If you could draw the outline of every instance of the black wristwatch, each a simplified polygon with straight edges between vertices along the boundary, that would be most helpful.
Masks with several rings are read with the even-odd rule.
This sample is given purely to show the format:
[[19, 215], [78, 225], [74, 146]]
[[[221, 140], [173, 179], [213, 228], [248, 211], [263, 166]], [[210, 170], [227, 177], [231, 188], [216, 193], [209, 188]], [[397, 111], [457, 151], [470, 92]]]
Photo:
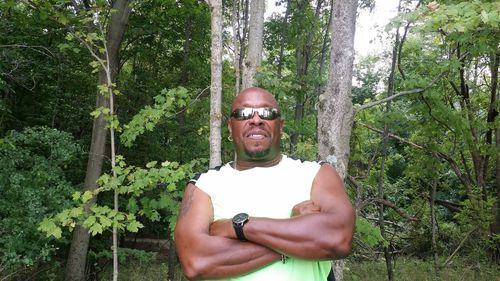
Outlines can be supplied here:
[[235, 215], [232, 220], [233, 225], [237, 238], [241, 241], [246, 241], [246, 239], [244, 235], [243, 228], [244, 224], [248, 222], [249, 218], [249, 215], [246, 213], [240, 213], [236, 215]]

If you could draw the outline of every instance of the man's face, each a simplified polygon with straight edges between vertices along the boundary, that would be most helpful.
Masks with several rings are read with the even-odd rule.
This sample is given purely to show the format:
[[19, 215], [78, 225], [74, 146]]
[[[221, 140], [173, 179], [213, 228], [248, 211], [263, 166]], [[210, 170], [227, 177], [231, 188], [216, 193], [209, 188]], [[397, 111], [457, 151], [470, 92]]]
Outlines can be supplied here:
[[[274, 120], [263, 120], [256, 111], [250, 119], [244, 120], [238, 120], [234, 118], [229, 118], [228, 126], [230, 133], [234, 140], [234, 144], [238, 159], [248, 161], [263, 161], [275, 159], [280, 156], [280, 142], [283, 126], [283, 121], [280, 117]], [[273, 96], [264, 90], [259, 88], [251, 88], [244, 91], [236, 97], [231, 108], [231, 112], [239, 108], [274, 108], [278, 109], [277, 103]]]

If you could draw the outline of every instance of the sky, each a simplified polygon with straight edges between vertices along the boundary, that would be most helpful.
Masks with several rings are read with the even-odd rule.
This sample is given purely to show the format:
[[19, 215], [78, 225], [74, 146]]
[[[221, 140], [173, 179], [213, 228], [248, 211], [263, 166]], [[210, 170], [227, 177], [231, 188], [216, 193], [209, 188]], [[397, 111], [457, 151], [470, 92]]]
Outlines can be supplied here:
[[358, 9], [359, 15], [357, 19], [355, 39], [355, 51], [361, 56], [369, 54], [373, 52], [380, 52], [383, 45], [380, 38], [386, 37], [382, 32], [384, 31], [385, 25], [389, 23], [390, 19], [397, 15], [398, 0], [379, 0], [375, 2], [375, 7], [373, 11], [361, 10]]
[[[377, 0], [375, 6], [374, 10], [370, 12], [366, 10], [358, 10], [359, 15], [357, 19], [355, 39], [355, 49], [357, 53], [357, 57], [379, 52], [382, 48], [383, 44], [380, 38], [386, 37], [378, 31], [383, 31], [385, 26], [393, 16], [394, 17], [397, 13], [398, 0]], [[284, 6], [276, 7], [274, 0], [266, 0], [267, 4], [265, 16], [266, 18], [274, 12], [284, 12]]]

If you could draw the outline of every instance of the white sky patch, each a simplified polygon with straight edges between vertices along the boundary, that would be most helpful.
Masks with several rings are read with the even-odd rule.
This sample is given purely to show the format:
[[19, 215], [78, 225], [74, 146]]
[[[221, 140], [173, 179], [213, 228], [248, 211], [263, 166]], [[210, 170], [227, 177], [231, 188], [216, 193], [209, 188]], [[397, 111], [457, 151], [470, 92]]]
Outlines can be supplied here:
[[[356, 22], [356, 30], [354, 47], [357, 54], [356, 57], [379, 53], [383, 50], [385, 40], [382, 39], [386, 37], [384, 33], [385, 25], [389, 23], [390, 19], [397, 15], [397, 9], [399, 0], [376, 0], [374, 11], [370, 12], [364, 8], [364, 10], [358, 9], [359, 15]], [[276, 0], [266, 0], [266, 5], [265, 18], [270, 17], [274, 12], [284, 13], [286, 8], [286, 4], [281, 4], [280, 6], [276, 6]]]
[[376, 54], [382, 51], [386, 42], [387, 34], [384, 33], [384, 29], [391, 19], [397, 15], [397, 9], [399, 0], [379, 0], [375, 2], [375, 7], [373, 11], [363, 10], [358, 9], [359, 14], [356, 23], [356, 30], [354, 46], [358, 56], [365, 56], [369, 54]]

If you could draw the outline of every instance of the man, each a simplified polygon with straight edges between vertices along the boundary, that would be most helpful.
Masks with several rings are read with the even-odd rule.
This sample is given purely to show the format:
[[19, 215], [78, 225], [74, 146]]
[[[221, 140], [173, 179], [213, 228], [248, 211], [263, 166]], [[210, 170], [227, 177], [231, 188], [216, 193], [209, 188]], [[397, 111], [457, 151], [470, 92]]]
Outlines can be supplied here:
[[335, 170], [328, 164], [294, 160], [280, 153], [280, 143], [284, 122], [280, 117], [278, 104], [272, 95], [263, 89], [254, 87], [243, 91], [233, 100], [228, 128], [234, 144], [236, 155], [235, 161], [202, 174], [187, 185], [175, 231], [175, 240], [184, 275], [191, 280], [215, 279], [219, 280], [306, 281], [326, 280], [331, 268], [331, 259], [343, 258], [350, 253], [356, 215]]

